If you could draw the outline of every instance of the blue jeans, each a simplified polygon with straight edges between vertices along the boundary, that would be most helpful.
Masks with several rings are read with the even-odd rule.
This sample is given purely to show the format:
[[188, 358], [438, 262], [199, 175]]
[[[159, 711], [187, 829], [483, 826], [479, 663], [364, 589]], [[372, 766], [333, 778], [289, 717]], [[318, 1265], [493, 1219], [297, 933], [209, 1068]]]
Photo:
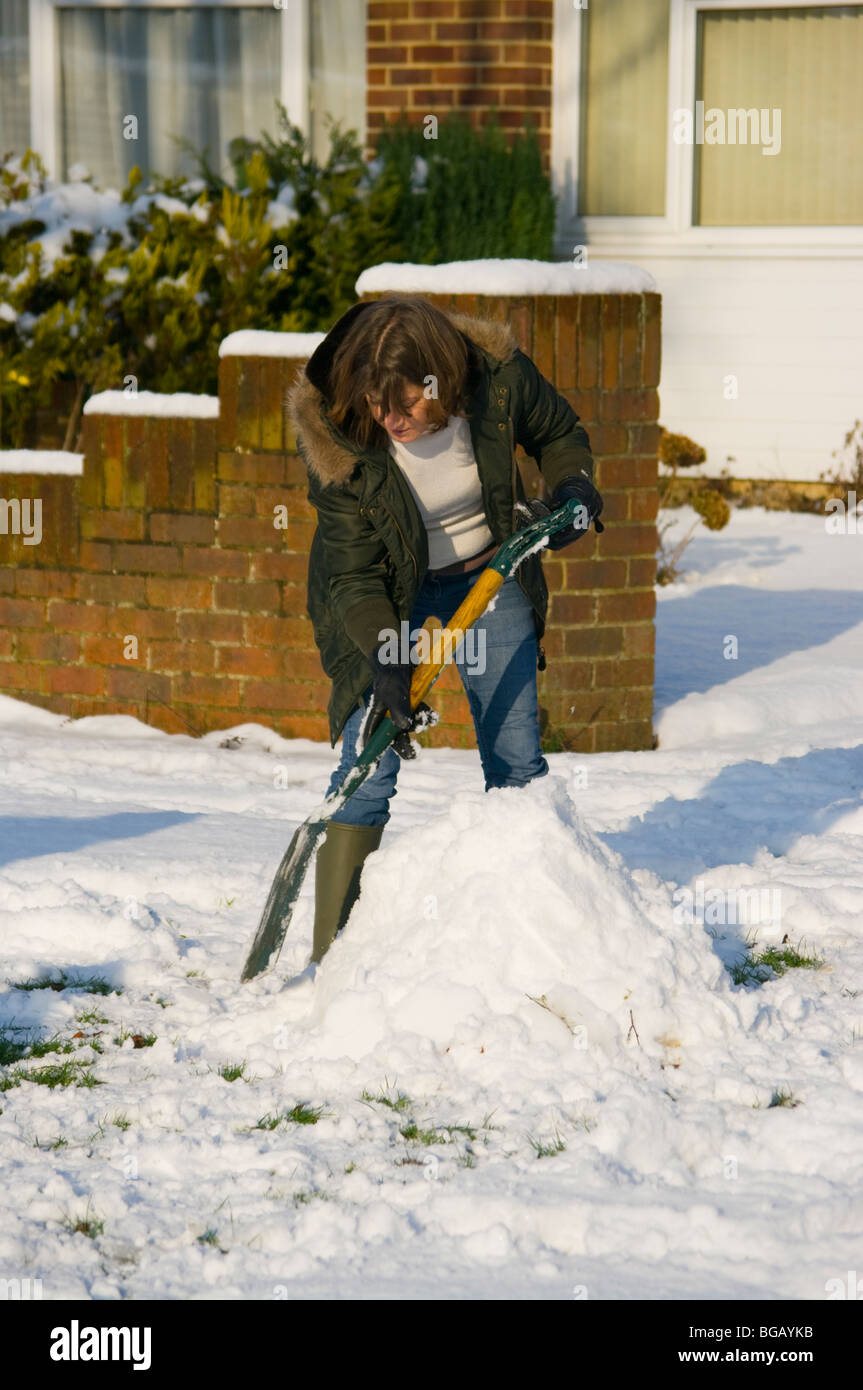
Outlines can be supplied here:
[[[475, 623], [456, 652], [456, 662], [473, 717], [486, 788], [522, 786], [549, 771], [540, 748], [536, 672], [536, 639], [532, 607], [514, 577], [503, 582], [492, 607]], [[376, 768], [332, 820], [351, 825], [384, 826], [389, 819], [389, 803], [395, 792], [401, 758], [389, 748]], [[433, 615], [447, 625], [480, 575], [482, 567], [470, 574], [437, 578], [427, 575], [418, 595], [409, 621], [412, 634]], [[328, 794], [337, 788], [356, 759], [358, 733], [365, 710], [359, 705], [344, 725], [341, 760], [330, 781]], [[371, 684], [364, 698], [367, 704], [371, 694]]]

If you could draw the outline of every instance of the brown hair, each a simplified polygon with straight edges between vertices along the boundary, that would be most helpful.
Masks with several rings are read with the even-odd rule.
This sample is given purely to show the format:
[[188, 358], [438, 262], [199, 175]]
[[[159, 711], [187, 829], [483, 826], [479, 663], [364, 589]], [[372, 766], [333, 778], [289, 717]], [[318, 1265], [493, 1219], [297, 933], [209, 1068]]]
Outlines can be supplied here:
[[420, 296], [389, 292], [358, 315], [335, 352], [330, 375], [329, 417], [348, 438], [361, 447], [372, 445], [386, 447], [390, 436], [373, 418], [366, 394], [379, 402], [385, 419], [393, 403], [402, 408], [408, 385], [426, 389], [431, 376], [438, 395], [429, 397], [428, 418], [432, 432], [443, 428], [452, 414], [465, 415], [469, 396], [480, 367], [479, 354], [471, 341], [456, 328], [446, 313]]

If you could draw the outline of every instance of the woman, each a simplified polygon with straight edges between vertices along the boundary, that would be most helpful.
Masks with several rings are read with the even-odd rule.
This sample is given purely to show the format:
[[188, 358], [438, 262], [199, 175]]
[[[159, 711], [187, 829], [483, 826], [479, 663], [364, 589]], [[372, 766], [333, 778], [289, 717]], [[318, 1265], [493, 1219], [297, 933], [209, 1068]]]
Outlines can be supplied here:
[[[309, 497], [319, 519], [310, 554], [308, 605], [324, 669], [332, 681], [329, 715], [332, 744], [343, 736], [342, 757], [328, 790], [338, 786], [385, 710], [404, 733], [396, 747], [409, 757], [411, 660], [392, 640], [406, 620], [412, 633], [432, 615], [447, 624], [497, 548], [519, 526], [524, 494], [513, 451], [517, 442], [536, 460], [551, 493], [552, 508], [576, 496], [589, 525], [601, 513], [588, 437], [576, 414], [522, 351], [507, 324], [444, 312], [419, 296], [394, 293], [351, 307], [315, 351], [289, 397], [289, 408], [309, 477]], [[486, 788], [523, 785], [548, 771], [539, 742], [536, 671], [546, 663], [540, 645], [548, 598], [538, 554], [502, 585], [493, 608], [477, 624], [481, 662], [458, 665], [473, 716]], [[354, 906], [364, 859], [379, 845], [397, 780], [399, 756], [393, 748], [330, 823], [317, 860], [313, 961], [320, 961]], [[577, 539], [581, 532], [569, 528], [554, 540], [555, 550]]]

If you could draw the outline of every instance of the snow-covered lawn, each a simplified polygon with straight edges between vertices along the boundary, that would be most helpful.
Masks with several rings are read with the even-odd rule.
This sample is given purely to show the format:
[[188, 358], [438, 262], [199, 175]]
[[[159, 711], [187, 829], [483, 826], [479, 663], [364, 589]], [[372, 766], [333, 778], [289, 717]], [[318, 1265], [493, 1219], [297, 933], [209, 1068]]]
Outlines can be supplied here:
[[[863, 539], [827, 535], [820, 518], [744, 511], [716, 536], [703, 531], [685, 555], [686, 581], [659, 593], [656, 752], [551, 756], [552, 776], [522, 792], [483, 793], [475, 754], [431, 751], [404, 768], [391, 826], [365, 874], [362, 901], [315, 978], [305, 968], [311, 940], [311, 874], [276, 971], [242, 987], [237, 979], [275, 868], [295, 826], [319, 800], [335, 755], [324, 745], [283, 741], [256, 725], [199, 740], [161, 734], [124, 717], [69, 722], [7, 698], [0, 699], [0, 1042], [8, 1059], [0, 1102], [0, 1278], [42, 1278], [43, 1298], [704, 1298], [827, 1299], [827, 1283], [863, 1266]], [[795, 951], [810, 964], [733, 982], [750, 943]], [[115, 992], [19, 987], [61, 973]], [[71, 1050], [13, 1056], [39, 1039]]]

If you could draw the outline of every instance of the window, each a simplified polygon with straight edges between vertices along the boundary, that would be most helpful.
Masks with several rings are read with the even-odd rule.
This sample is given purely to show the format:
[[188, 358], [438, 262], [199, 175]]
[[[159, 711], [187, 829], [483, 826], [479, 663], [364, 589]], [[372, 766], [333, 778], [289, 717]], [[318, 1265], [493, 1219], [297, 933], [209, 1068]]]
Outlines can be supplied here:
[[13, 153], [23, 154], [29, 142], [30, 116], [30, 76], [28, 0], [0, 0], [0, 154]]
[[310, 67], [309, 90], [310, 122], [313, 153], [324, 160], [330, 147], [325, 118], [327, 114], [340, 121], [343, 129], [357, 130], [361, 147], [365, 139], [366, 72], [365, 67], [366, 25], [365, 0], [310, 0]]
[[236, 135], [256, 136], [262, 128], [273, 131], [280, 88], [279, 12], [275, 9], [196, 7], [185, 9], [118, 9], [91, 6], [58, 10], [60, 174], [64, 179], [74, 164], [83, 163], [103, 185], [123, 186], [133, 164], [166, 175], [196, 172], [194, 156], [179, 143], [188, 140], [195, 150], [207, 148], [208, 163], [222, 174], [228, 172], [227, 145]]
[[[704, 143], [695, 145], [693, 221], [702, 225], [845, 225], [863, 222], [863, 5], [794, 8], [699, 11], [696, 98], [704, 103], [705, 122]], [[722, 113], [714, 123], [714, 134], [725, 132], [725, 142], [709, 143], [710, 111]], [[746, 143], [739, 143], [746, 112]]]
[[602, 0], [584, 10], [581, 93], [582, 99], [579, 212], [585, 215], [663, 216], [665, 209], [669, 15], [669, 0]]
[[131, 166], [170, 176], [196, 173], [195, 152], [204, 152], [210, 166], [227, 177], [229, 142], [237, 136], [276, 135], [276, 99], [283, 101], [291, 121], [309, 134], [315, 154], [324, 158], [329, 148], [326, 115], [357, 131], [361, 146], [365, 140], [365, 0], [236, 0], [181, 4], [166, 0], [136, 0], [124, 5], [115, 0], [0, 0], [0, 152], [22, 154], [28, 145], [36, 149], [53, 177], [66, 180], [73, 165], [84, 165], [103, 186], [125, 187]]

